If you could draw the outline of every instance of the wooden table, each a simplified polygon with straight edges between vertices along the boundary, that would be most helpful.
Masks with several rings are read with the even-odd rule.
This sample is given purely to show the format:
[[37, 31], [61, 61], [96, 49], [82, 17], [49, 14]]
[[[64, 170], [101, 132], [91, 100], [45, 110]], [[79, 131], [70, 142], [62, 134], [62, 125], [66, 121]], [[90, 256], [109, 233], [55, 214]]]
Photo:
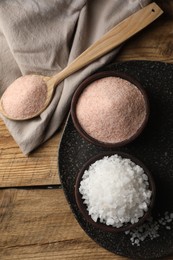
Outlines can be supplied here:
[[[86, 260], [90, 259], [95, 260], [112, 259], [116, 260], [121, 259], [127, 259], [113, 254], [100, 247], [88, 237], [80, 227], [74, 217], [65, 198], [58, 175], [57, 168], [57, 151], [61, 135], [61, 131], [57, 133], [47, 142], [34, 152], [28, 158], [23, 155], [6, 128], [3, 122], [0, 120], [0, 259], [5, 260], [11, 260], [13, 259], [20, 260], [36, 259], [34, 260], [75, 259]], [[158, 1], [165, 11], [166, 14], [147, 28], [127, 42], [116, 59], [122, 61], [136, 59], [153, 60], [169, 62], [173, 62], [173, 5], [170, 0], [162, 0]], [[171, 256], [163, 259], [173, 259]]]

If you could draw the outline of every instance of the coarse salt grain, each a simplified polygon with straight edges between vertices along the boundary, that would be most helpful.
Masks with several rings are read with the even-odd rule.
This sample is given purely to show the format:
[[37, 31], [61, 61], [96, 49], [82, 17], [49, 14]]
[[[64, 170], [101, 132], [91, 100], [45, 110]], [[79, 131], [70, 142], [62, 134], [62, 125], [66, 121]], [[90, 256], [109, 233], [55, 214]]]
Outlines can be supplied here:
[[140, 246], [142, 242], [146, 240], [146, 239], [150, 239], [152, 240], [160, 236], [159, 234], [159, 230], [161, 227], [164, 228], [169, 231], [170, 229], [171, 231], [171, 227], [170, 225], [173, 220], [173, 213], [169, 213], [167, 210], [164, 214], [164, 216], [160, 217], [156, 220], [153, 220], [152, 216], [150, 219], [149, 219], [139, 227], [136, 228], [125, 232], [125, 234], [130, 236], [130, 240], [132, 245]]
[[148, 176], [144, 172], [144, 170], [129, 159], [123, 158], [116, 154], [109, 157], [106, 156], [99, 160], [89, 166], [89, 169], [84, 172], [82, 179], [80, 183], [79, 191], [82, 195], [82, 198], [87, 207], [88, 212], [91, 217], [95, 222], [99, 220], [107, 225], [111, 225], [118, 228], [122, 226], [126, 223], [130, 223], [134, 224], [142, 217], [147, 210], [150, 202], [151, 192], [149, 188]]
[[121, 142], [128, 139], [133, 136], [142, 125], [146, 117], [146, 104], [143, 96], [139, 89], [135, 85], [128, 81], [118, 77], [106, 77], [95, 81], [85, 88], [78, 100], [76, 108], [76, 113], [78, 120], [80, 124], [87, 134], [99, 141], [109, 143], [116, 143]]
[[47, 88], [46, 84], [42, 78], [42, 77], [35, 75], [27, 75], [19, 78], [12, 83], [7, 89], [2, 96], [1, 100], [4, 111], [12, 118], [18, 119], [22, 118], [21, 119], [34, 115], [42, 109], [45, 103], [47, 95]]

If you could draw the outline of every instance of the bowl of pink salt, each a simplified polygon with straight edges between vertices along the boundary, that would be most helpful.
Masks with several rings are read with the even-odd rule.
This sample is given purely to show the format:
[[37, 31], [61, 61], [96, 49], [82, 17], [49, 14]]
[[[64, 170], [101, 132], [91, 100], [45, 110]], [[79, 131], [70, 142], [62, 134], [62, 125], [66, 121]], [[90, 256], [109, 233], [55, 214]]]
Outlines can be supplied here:
[[108, 232], [121, 232], [129, 230], [140, 225], [151, 216], [151, 212], [153, 208], [155, 199], [155, 184], [151, 174], [144, 164], [135, 157], [126, 153], [114, 152], [108, 152], [102, 153], [92, 157], [86, 162], [76, 177], [75, 186], [75, 199], [79, 210], [85, 219], [95, 227]]
[[97, 73], [89, 77], [80, 84], [73, 96], [71, 106], [71, 115], [75, 127], [81, 136], [90, 142], [94, 143], [94, 144], [106, 147], [118, 147], [126, 144], [134, 140], [143, 130], [148, 120], [149, 112], [149, 105], [147, 95], [139, 82], [130, 76], [123, 73], [112, 71], [106, 71], [104, 72]]

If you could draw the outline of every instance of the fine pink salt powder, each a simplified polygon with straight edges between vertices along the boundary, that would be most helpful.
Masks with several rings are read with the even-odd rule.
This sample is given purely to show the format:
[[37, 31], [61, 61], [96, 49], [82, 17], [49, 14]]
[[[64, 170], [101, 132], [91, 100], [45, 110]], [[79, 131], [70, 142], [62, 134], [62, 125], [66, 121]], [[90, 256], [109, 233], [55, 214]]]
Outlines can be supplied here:
[[45, 103], [47, 95], [47, 89], [46, 84], [42, 78], [41, 76], [33, 75], [27, 75], [19, 78], [12, 83], [7, 89], [4, 93], [1, 99], [2, 105], [4, 110], [10, 118], [21, 119], [32, 116], [41, 110]]
[[128, 81], [117, 77], [106, 77], [95, 81], [85, 88], [78, 100], [76, 109], [76, 113], [78, 120], [80, 124], [87, 134], [96, 139], [102, 142], [111, 143], [116, 143], [121, 142], [133, 136], [141, 126], [145, 120], [146, 114], [146, 104], [143, 96], [139, 89], [134, 85]]

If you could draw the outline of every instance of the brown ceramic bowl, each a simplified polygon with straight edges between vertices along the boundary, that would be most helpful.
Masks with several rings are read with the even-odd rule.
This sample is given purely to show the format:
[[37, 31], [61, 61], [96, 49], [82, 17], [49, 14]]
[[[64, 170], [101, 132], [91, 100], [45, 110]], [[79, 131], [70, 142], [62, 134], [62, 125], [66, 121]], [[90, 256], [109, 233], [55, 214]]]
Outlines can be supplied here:
[[[147, 96], [144, 90], [139, 82], [130, 76], [123, 73], [118, 72], [114, 71], [103, 71], [105, 72], [101, 72], [94, 74], [83, 81], [79, 86], [75, 92], [72, 99], [71, 106], [71, 114], [73, 122], [74, 125], [79, 134], [85, 139], [93, 144], [105, 147], [110, 147], [114, 148], [119, 147], [131, 142], [132, 141], [138, 137], [143, 130], [147, 123], [149, 115], [149, 104]], [[93, 82], [104, 77], [118, 77], [128, 81], [135, 85], [142, 94], [145, 103], [146, 109], [146, 116], [142, 124], [131, 137], [120, 142], [113, 143], [109, 143], [103, 142], [94, 138], [87, 133], [86, 132], [82, 127], [78, 120], [76, 113], [76, 108], [78, 100], [85, 88]]]
[[[154, 204], [156, 191], [155, 184], [155, 183], [149, 171], [143, 163], [133, 156], [125, 153], [119, 152], [113, 152], [109, 151], [109, 152], [102, 153], [92, 157], [86, 163], [82, 168], [77, 176], [75, 183], [75, 191], [74, 189], [76, 203], [77, 203], [79, 210], [87, 222], [91, 223], [93, 226], [107, 232], [123, 232], [131, 229], [136, 227], [140, 225], [147, 219], [151, 216], [151, 212]], [[89, 166], [95, 162], [96, 161], [103, 158], [105, 156], [109, 156], [113, 155], [116, 154], [122, 157], [123, 158], [127, 158], [134, 162], [136, 164], [140, 166], [148, 177], [149, 185], [149, 187], [152, 192], [150, 203], [147, 210], [137, 223], [133, 224], [129, 223], [128, 224], [124, 224], [122, 227], [118, 228], [111, 226], [109, 226], [105, 224], [98, 221], [94, 222], [90, 215], [88, 213], [86, 206], [83, 202], [82, 196], [79, 191], [80, 183], [85, 170], [88, 170]]]

